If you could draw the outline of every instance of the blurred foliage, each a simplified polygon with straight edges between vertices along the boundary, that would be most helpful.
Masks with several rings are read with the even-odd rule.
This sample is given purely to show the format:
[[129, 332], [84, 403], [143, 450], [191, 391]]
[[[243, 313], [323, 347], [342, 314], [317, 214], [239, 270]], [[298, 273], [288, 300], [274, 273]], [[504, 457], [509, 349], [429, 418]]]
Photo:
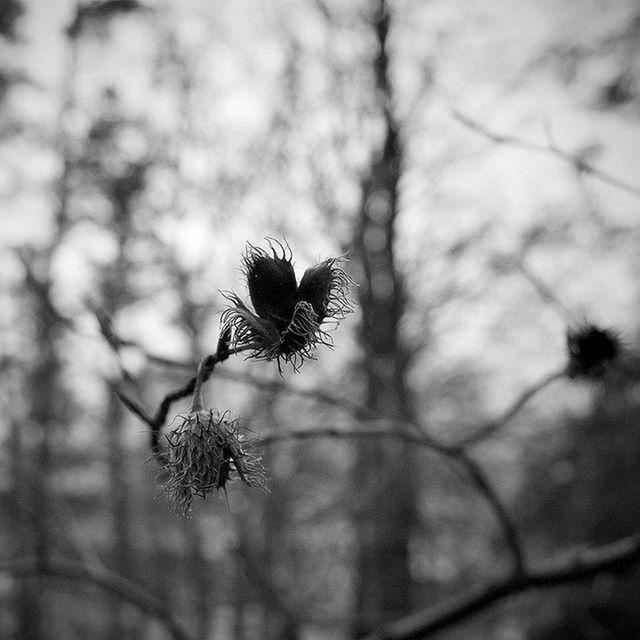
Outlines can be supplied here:
[[[0, 514], [0, 628], [25, 640], [85, 637], [117, 639], [170, 637], [259, 639], [350, 637], [355, 626], [366, 529], [377, 544], [380, 530], [402, 537], [404, 611], [421, 608], [510, 570], [500, 521], [460, 467], [424, 446], [331, 437], [270, 442], [263, 450], [271, 493], [255, 496], [230, 482], [226, 501], [210, 497], [186, 520], [168, 514], [161, 470], [150, 456], [148, 429], [122, 406], [113, 389], [125, 390], [152, 413], [167, 393], [186, 384], [201, 357], [216, 348], [224, 290], [241, 291], [242, 251], [267, 236], [288, 240], [298, 277], [319, 259], [346, 254], [362, 305], [334, 334], [335, 349], [321, 351], [298, 372], [235, 356], [217, 369], [205, 388], [206, 405], [238, 415], [255, 436], [321, 428], [384, 427], [370, 413], [414, 421], [431, 436], [453, 444], [504, 413], [526, 388], [566, 363], [565, 326], [586, 317], [620, 332], [625, 350], [636, 354], [639, 273], [637, 195], [598, 180], [591, 167], [601, 167], [628, 183], [639, 184], [638, 15], [636, 3], [491, 1], [485, 3], [388, 1], [389, 17], [376, 23], [369, 2], [340, 0], [224, 3], [48, 2], [0, 3], [2, 113], [0, 160]], [[554, 380], [470, 451], [521, 533], [528, 558], [545, 559], [561, 549], [602, 544], [638, 530], [638, 384], [612, 375], [596, 382]], [[523, 595], [441, 633], [450, 638], [633, 638], [639, 635], [637, 570], [624, 577], [600, 576], [588, 585]], [[56, 577], [53, 559], [114, 572], [112, 588]], [[487, 128], [469, 126], [457, 113], [468, 113]], [[172, 406], [170, 420], [187, 407], [187, 398]]]
[[3, 0], [0, 4], [0, 35], [13, 41], [17, 37], [16, 28], [17, 24], [20, 17], [24, 12], [23, 4], [18, 0]]

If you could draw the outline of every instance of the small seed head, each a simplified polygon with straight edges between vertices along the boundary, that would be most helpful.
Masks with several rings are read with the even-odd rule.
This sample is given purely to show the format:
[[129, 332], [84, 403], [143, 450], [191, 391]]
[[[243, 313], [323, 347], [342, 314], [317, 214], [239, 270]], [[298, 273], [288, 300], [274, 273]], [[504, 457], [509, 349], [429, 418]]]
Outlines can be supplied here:
[[222, 314], [222, 331], [231, 332], [231, 348], [251, 351], [249, 357], [260, 359], [289, 362], [297, 370], [307, 358], [312, 358], [318, 344], [332, 346], [332, 339], [321, 326], [325, 320], [333, 320], [337, 322], [353, 311], [353, 305], [348, 296], [349, 287], [354, 283], [339, 266], [340, 258], [330, 258], [306, 270], [298, 286], [295, 276], [290, 248], [275, 241], [269, 241], [270, 252], [249, 244], [243, 258], [243, 269], [253, 310], [232, 292], [224, 294], [231, 304]]
[[620, 339], [617, 333], [609, 329], [604, 329], [590, 323], [567, 329], [567, 348], [569, 361], [567, 370], [569, 377], [596, 380], [600, 379], [606, 374], [608, 369], [617, 361], [622, 351]]
[[221, 414], [217, 411], [210, 409], [182, 414], [177, 417], [178, 425], [167, 437], [168, 442], [165, 466], [169, 476], [166, 486], [169, 504], [172, 510], [182, 515], [188, 515], [191, 510], [193, 500], [196, 496], [204, 499], [213, 492], [226, 491], [226, 484], [232, 480], [232, 471], [236, 472], [241, 480], [248, 486], [266, 490], [266, 472], [261, 462], [261, 458], [254, 450], [257, 439], [247, 438], [241, 431], [237, 420], [230, 420], [228, 413]]

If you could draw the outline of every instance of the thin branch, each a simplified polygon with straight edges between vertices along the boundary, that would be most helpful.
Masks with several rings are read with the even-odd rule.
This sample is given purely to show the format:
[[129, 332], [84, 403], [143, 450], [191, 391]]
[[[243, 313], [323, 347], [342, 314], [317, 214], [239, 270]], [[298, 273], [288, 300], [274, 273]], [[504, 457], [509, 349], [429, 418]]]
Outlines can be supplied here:
[[[368, 408], [349, 399], [316, 389], [306, 389], [298, 388], [280, 379], [271, 380], [245, 372], [240, 372], [228, 370], [221, 370], [217, 375], [223, 378], [250, 385], [264, 391], [281, 392], [311, 399], [342, 409], [360, 420], [379, 419], [380, 416]], [[172, 359], [167, 357], [149, 352], [139, 344], [133, 341], [118, 338], [118, 345], [133, 347], [140, 351], [148, 362], [164, 367], [192, 371], [197, 368], [198, 362]], [[146, 414], [143, 408], [141, 412], [139, 403], [137, 407], [129, 407], [135, 414], [148, 424]], [[129, 401], [125, 395], [123, 401]]]
[[0, 573], [8, 573], [16, 577], [27, 577], [35, 575], [40, 575], [90, 584], [98, 587], [115, 595], [138, 608], [142, 612], [162, 623], [174, 640], [192, 640], [189, 635], [171, 616], [162, 602], [155, 596], [137, 584], [110, 570], [100, 567], [91, 567], [75, 560], [49, 558], [43, 563], [39, 559], [31, 557], [25, 557], [12, 560], [7, 560], [0, 562]]
[[572, 321], [573, 316], [572, 312], [552, 290], [550, 286], [545, 282], [526, 265], [521, 259], [515, 258], [513, 262], [516, 268], [523, 277], [531, 284], [543, 301], [553, 306], [559, 311], [564, 320]]
[[[376, 422], [379, 428], [363, 428], [346, 431], [329, 427], [271, 434], [262, 437], [261, 442], [267, 444], [285, 440], [329, 437], [348, 438], [393, 438], [432, 450], [456, 465], [484, 497], [502, 528], [506, 544], [514, 563], [514, 573], [519, 575], [524, 569], [524, 553], [516, 528], [507, 511], [482, 470], [465, 452], [464, 447], [504, 427], [522, 408], [530, 399], [564, 372], [554, 372], [521, 394], [510, 408], [498, 419], [481, 427], [465, 441], [452, 446], [444, 444], [426, 433], [424, 425], [390, 420], [367, 408], [344, 398], [339, 398], [323, 392], [296, 389], [281, 381], [266, 381], [256, 377], [225, 372], [224, 376], [235, 378], [267, 390], [276, 389], [295, 394], [310, 397], [343, 409], [359, 421]], [[172, 402], [193, 393], [195, 377], [184, 387], [165, 396], [155, 416], [148, 414], [140, 403], [119, 392], [119, 396], [129, 409], [151, 427], [152, 449], [155, 455], [160, 455], [160, 432]], [[201, 363], [206, 380], [210, 375], [217, 360], [215, 354]], [[412, 427], [412, 432], [405, 428]]]
[[[532, 398], [556, 380], [564, 376], [566, 372], [564, 368], [548, 374], [523, 391], [503, 414], [495, 419], [476, 426], [471, 434], [462, 438], [453, 445], [442, 444], [431, 436], [426, 436], [427, 425], [389, 419], [365, 406], [346, 398], [316, 389], [300, 389], [282, 380], [269, 380], [244, 372], [240, 373], [228, 370], [220, 371], [219, 375], [224, 378], [251, 385], [265, 391], [277, 391], [315, 400], [343, 410], [360, 422], [383, 421], [399, 426], [411, 427], [418, 432], [417, 441], [438, 451], [442, 452], [463, 448], [493, 434], [506, 426]], [[198, 363], [185, 361], [173, 360], [160, 355], [148, 353], [137, 343], [117, 339], [120, 345], [126, 344], [141, 350], [148, 360], [162, 366], [187, 370], [197, 369]], [[119, 389], [115, 391], [129, 410], [150, 426], [154, 424], [156, 417], [151, 416], [137, 400], [132, 399]], [[166, 399], [176, 396], [171, 402], [186, 396], [193, 392], [194, 377], [184, 388], [168, 395]], [[329, 428], [327, 435], [333, 435], [335, 430]]]
[[323, 438], [344, 438], [348, 439], [369, 438], [394, 439], [423, 447], [449, 457], [457, 453], [446, 446], [438, 443], [429, 436], [395, 429], [381, 429], [363, 428], [346, 430], [330, 427], [324, 427], [315, 429], [293, 430], [269, 434], [260, 437], [260, 444], [268, 444], [291, 440], [301, 440]]
[[[505, 507], [477, 463], [470, 458], [463, 449], [467, 442], [458, 443], [454, 446], [442, 444], [426, 433], [423, 425], [389, 420], [364, 407], [344, 398], [338, 398], [323, 392], [296, 389], [281, 381], [266, 381], [256, 377], [225, 372], [224, 376], [238, 379], [267, 390], [276, 389], [295, 394], [310, 397], [343, 409], [360, 421], [377, 422], [380, 428], [354, 429], [346, 431], [329, 427], [272, 434], [262, 437], [261, 442], [265, 444], [294, 439], [307, 439], [327, 437], [352, 438], [393, 438], [432, 450], [458, 466], [486, 500], [503, 530], [506, 544], [513, 558], [515, 573], [522, 572], [524, 564], [524, 554], [516, 528]], [[184, 388], [166, 396], [156, 416], [151, 418], [140, 404], [119, 392], [119, 396], [128, 408], [151, 427], [152, 451], [159, 455], [159, 434], [171, 402], [193, 392], [194, 378]], [[560, 373], [553, 373], [524, 392], [500, 418], [479, 428], [469, 439], [471, 444], [506, 425], [532, 397], [558, 377]], [[413, 431], [398, 428], [398, 426], [413, 427]]]
[[593, 549], [575, 550], [558, 559], [554, 560], [522, 574], [509, 576], [502, 580], [478, 587], [472, 587], [464, 593], [447, 599], [433, 606], [417, 612], [386, 625], [365, 637], [364, 640], [408, 640], [426, 637], [446, 627], [450, 626], [483, 610], [498, 601], [535, 588], [542, 588], [589, 580], [602, 572], [621, 573], [627, 571], [640, 561], [640, 533], [632, 535]]
[[455, 457], [467, 472], [478, 490], [484, 496], [501, 526], [507, 548], [511, 554], [513, 562], [513, 575], [520, 575], [525, 572], [526, 562], [525, 553], [516, 526], [501, 499], [489, 482], [483, 471], [475, 461], [465, 452], [460, 450]]
[[114, 391], [126, 408], [149, 426], [153, 427], [153, 419], [147, 412], [142, 403], [137, 400], [126, 395], [122, 390], [114, 387]]
[[220, 336], [216, 353], [206, 356], [202, 361], [198, 370], [198, 375], [190, 379], [185, 385], [165, 395], [158, 407], [155, 414], [151, 415], [140, 402], [130, 397], [122, 390], [115, 391], [119, 398], [127, 408], [150, 427], [150, 444], [152, 454], [162, 460], [162, 449], [160, 445], [160, 439], [161, 431], [166, 421], [168, 413], [173, 403], [192, 394], [195, 388], [197, 379], [204, 383], [209, 379], [214, 369], [215, 365], [227, 359], [231, 355], [240, 351], [229, 348], [228, 343], [229, 337], [226, 331]]
[[[135, 399], [128, 396], [123, 390], [117, 389], [116, 392], [119, 398], [127, 408], [150, 427], [150, 444], [152, 455], [162, 457], [162, 449], [160, 445], [160, 439], [161, 431], [166, 421], [168, 413], [173, 403], [192, 394], [195, 386], [196, 377], [193, 377], [184, 385], [178, 389], [168, 393], [161, 401], [155, 414], [151, 415], [143, 406], [140, 402]], [[221, 361], [217, 353], [207, 356], [206, 361], [206, 368], [204, 373], [203, 380], [207, 380], [210, 376], [215, 365]]]
[[225, 370], [220, 372], [220, 376], [227, 379], [250, 385], [264, 391], [283, 393], [317, 401], [342, 410], [359, 421], [386, 420], [388, 419], [367, 407], [345, 397], [338, 396], [318, 389], [304, 389], [293, 385], [281, 379], [266, 379], [247, 372], [240, 372]]
[[15, 251], [25, 270], [25, 283], [35, 295], [40, 303], [42, 309], [50, 318], [38, 318], [39, 323], [49, 321], [60, 326], [71, 327], [73, 322], [60, 314], [53, 303], [51, 295], [51, 281], [47, 276], [41, 277], [36, 274], [35, 262], [38, 256], [33, 252], [20, 248]]
[[523, 391], [505, 411], [501, 416], [478, 427], [470, 434], [465, 436], [458, 441], [455, 447], [461, 449], [475, 444], [493, 435], [507, 425], [522, 409], [532, 398], [555, 381], [566, 375], [566, 369], [564, 366], [562, 369], [554, 371], [544, 376]]
[[[417, 440], [421, 441], [423, 446], [430, 446], [437, 451], [444, 452], [450, 449], [461, 449], [493, 434], [507, 425], [534, 396], [556, 380], [564, 376], [566, 372], [564, 368], [546, 375], [523, 391], [509, 408], [498, 418], [476, 426], [471, 434], [462, 438], [452, 446], [438, 443], [434, 437], [424, 435], [428, 429], [427, 425], [390, 420], [383, 415], [347, 398], [338, 396], [316, 389], [300, 389], [282, 380], [267, 380], [247, 372], [222, 371], [218, 374], [224, 378], [251, 385], [262, 390], [282, 392], [312, 399], [343, 410], [360, 422], [381, 421], [393, 422], [397, 426], [413, 427], [418, 433]], [[111, 334], [109, 339], [105, 336], [110, 345], [130, 346], [140, 350], [146, 359], [159, 365], [187, 370], [192, 370], [198, 368], [198, 363], [171, 359], [147, 351], [139, 344]], [[137, 400], [131, 398], [119, 389], [115, 391], [130, 411], [152, 428], [161, 415], [160, 411], [152, 417]], [[194, 376], [185, 387], [166, 396], [163, 402], [169, 403], [166, 408], [161, 404], [165, 420], [169, 407], [173, 402], [186, 396], [193, 392]], [[210, 371], [204, 381], [211, 375]]]
[[354, 429], [347, 431], [330, 427], [283, 432], [262, 436], [260, 442], [267, 445], [277, 442], [292, 440], [299, 440], [321, 438], [390, 438], [426, 448], [439, 454], [451, 462], [461, 467], [467, 480], [471, 481], [481, 495], [485, 497], [503, 531], [507, 547], [512, 556], [514, 564], [513, 575], [518, 575], [524, 571], [525, 564], [524, 553], [516, 528], [505, 507], [478, 465], [464, 450], [443, 445], [424, 433], [416, 433], [394, 429], [391, 422], [391, 428], [383, 429]]
[[458, 111], [453, 108], [452, 117], [469, 129], [481, 134], [486, 138], [498, 144], [506, 144], [533, 151], [552, 155], [570, 165], [581, 173], [592, 175], [602, 181], [636, 196], [640, 197], [640, 186], [619, 178], [591, 164], [581, 154], [573, 154], [560, 149], [554, 144], [544, 145], [532, 142], [507, 134], [497, 132], [488, 128], [481, 123]]

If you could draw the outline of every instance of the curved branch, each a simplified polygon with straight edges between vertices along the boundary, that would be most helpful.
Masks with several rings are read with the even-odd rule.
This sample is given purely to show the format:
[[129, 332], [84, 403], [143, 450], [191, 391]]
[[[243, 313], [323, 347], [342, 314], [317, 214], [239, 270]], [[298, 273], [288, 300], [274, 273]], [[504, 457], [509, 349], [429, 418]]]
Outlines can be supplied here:
[[550, 587], [568, 583], [588, 580], [603, 572], [621, 573], [627, 570], [640, 561], [640, 532], [594, 549], [586, 549], [567, 553], [565, 557], [545, 564], [536, 569], [479, 587], [473, 587], [463, 594], [451, 597], [436, 605], [402, 618], [379, 629], [364, 638], [364, 640], [408, 640], [425, 637], [483, 610], [498, 601], [531, 589]]
[[[367, 428], [346, 431], [329, 427], [311, 430], [292, 431], [268, 435], [261, 440], [266, 444], [289, 439], [304, 439], [324, 437], [358, 438], [362, 437], [379, 438], [394, 438], [432, 450], [457, 465], [485, 499], [503, 530], [506, 544], [513, 558], [515, 574], [522, 573], [524, 565], [524, 552], [515, 526], [508, 512], [482, 470], [466, 453], [464, 447], [496, 431], [506, 425], [530, 399], [549, 384], [564, 374], [563, 370], [551, 374], [524, 391], [501, 417], [478, 428], [476, 432], [454, 445], [444, 444], [426, 433], [424, 425], [388, 419], [365, 407], [344, 398], [338, 398], [323, 392], [296, 389], [280, 381], [265, 381], [245, 374], [241, 376], [225, 371], [226, 377], [233, 377], [268, 390], [276, 389], [313, 398], [343, 409], [359, 421], [386, 423], [392, 427], [384, 430]], [[152, 450], [155, 455], [160, 455], [159, 435], [171, 403], [193, 392], [195, 377], [183, 388], [167, 395], [161, 404], [155, 418], [148, 415], [141, 404], [118, 391], [119, 397], [131, 411], [151, 426]], [[203, 361], [205, 380], [209, 377], [216, 362], [220, 361], [215, 353]], [[406, 428], [398, 429], [399, 425]]]
[[[238, 373], [234, 371], [222, 370], [219, 375], [224, 378], [251, 385], [264, 391], [276, 391], [316, 400], [340, 409], [362, 422], [378, 421], [382, 420], [402, 426], [414, 428], [419, 434], [426, 434], [427, 425], [389, 419], [377, 412], [348, 398], [336, 396], [323, 390], [297, 388], [282, 380], [267, 380], [247, 372]], [[425, 446], [430, 446], [435, 450], [446, 451], [465, 448], [490, 435], [506, 426], [532, 398], [549, 385], [566, 374], [566, 369], [562, 368], [544, 376], [522, 392], [502, 415], [483, 424], [479, 424], [470, 435], [465, 436], [453, 445], [438, 443], [433, 437], [425, 435], [411, 436]], [[172, 360], [159, 355], [146, 352], [140, 345], [129, 341], [127, 344], [142, 350], [148, 360], [162, 366], [184, 369], [195, 369], [199, 363], [192, 362]], [[129, 410], [151, 427], [155, 419], [150, 416], [139, 402], [116, 389], [117, 394]], [[168, 395], [169, 403], [192, 393], [195, 377], [183, 389]], [[328, 435], [332, 435], [334, 430], [330, 429]], [[179, 396], [172, 401], [173, 395]], [[120, 344], [126, 343], [119, 339]]]
[[468, 116], [452, 109], [452, 117], [466, 127], [482, 135], [486, 138], [498, 144], [507, 144], [529, 150], [552, 155], [570, 165], [581, 173], [589, 174], [606, 183], [640, 197], [640, 186], [619, 178], [591, 164], [581, 154], [572, 154], [559, 148], [554, 144], [544, 145], [530, 142], [511, 135], [496, 132]]
[[168, 413], [173, 403], [192, 394], [198, 380], [202, 383], [209, 379], [216, 364], [225, 360], [233, 353], [237, 353], [243, 349], [233, 350], [229, 348], [229, 337], [227, 331], [220, 336], [216, 353], [206, 356], [201, 362], [198, 369], [198, 374], [189, 380], [184, 386], [165, 395], [154, 415], [149, 414], [140, 402], [130, 397], [121, 390], [116, 390], [117, 395], [126, 407], [150, 427], [150, 443], [152, 455], [162, 458], [162, 450], [160, 444], [160, 435], [167, 418]]
[[484, 473], [477, 463], [462, 450], [457, 453], [457, 459], [466, 470], [479, 492], [484, 496], [492, 509], [502, 529], [507, 547], [512, 556], [513, 564], [513, 574], [517, 576], [525, 573], [525, 555], [516, 526], [502, 501], [489, 482]]
[[520, 395], [506, 411], [499, 417], [480, 426], [470, 434], [460, 439], [456, 445], [457, 448], [463, 448], [475, 444], [481, 440], [493, 435], [509, 423], [528, 401], [552, 383], [566, 375], [566, 366], [560, 370], [554, 371], [548, 374], [524, 390]]
[[400, 440], [410, 444], [421, 446], [449, 457], [458, 453], [436, 442], [429, 436], [410, 432], [387, 429], [374, 429], [366, 428], [352, 429], [348, 431], [332, 427], [321, 427], [323, 428], [286, 431], [260, 436], [260, 444], [271, 444], [278, 441], [312, 439], [325, 437], [354, 439], [365, 438], [387, 438]]
[[191, 638], [171, 616], [162, 602], [155, 596], [137, 584], [110, 570], [100, 567], [90, 567], [80, 562], [67, 559], [47, 559], [45, 563], [35, 557], [26, 557], [0, 562], [0, 573], [8, 573], [16, 577], [27, 577], [35, 575], [40, 575], [91, 584], [111, 593], [136, 607], [142, 612], [162, 623], [174, 640], [191, 640]]
[[429, 436], [395, 429], [356, 429], [347, 431], [330, 427], [323, 428], [282, 432], [261, 437], [260, 442], [266, 444], [294, 439], [298, 440], [327, 437], [344, 438], [390, 438], [426, 448], [437, 453], [464, 470], [466, 477], [486, 500], [502, 528], [507, 547], [512, 556], [514, 564], [514, 575], [518, 575], [524, 572], [525, 561], [524, 552], [515, 525], [502, 502], [490, 484], [481, 468], [463, 449], [442, 445]]

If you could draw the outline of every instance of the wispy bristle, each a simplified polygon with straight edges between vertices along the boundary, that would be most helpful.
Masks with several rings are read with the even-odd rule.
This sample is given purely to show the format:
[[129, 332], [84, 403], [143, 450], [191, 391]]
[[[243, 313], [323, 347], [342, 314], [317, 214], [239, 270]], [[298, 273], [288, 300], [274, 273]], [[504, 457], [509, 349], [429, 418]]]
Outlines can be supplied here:
[[247, 439], [240, 431], [237, 420], [229, 420], [226, 414], [211, 410], [179, 415], [181, 422], [167, 437], [166, 469], [169, 475], [166, 488], [170, 509], [182, 515], [188, 515], [195, 497], [205, 498], [211, 493], [226, 489], [226, 484], [232, 480], [231, 472], [234, 468], [243, 482], [251, 487], [266, 489], [266, 472], [261, 463], [261, 458], [254, 452], [254, 446], [257, 439]]
[[295, 371], [299, 369], [306, 359], [311, 359], [318, 345], [332, 346], [332, 339], [321, 326], [325, 320], [337, 322], [353, 311], [353, 304], [348, 296], [350, 286], [354, 284], [350, 277], [338, 266], [342, 258], [330, 258], [306, 270], [299, 285], [296, 285], [290, 248], [270, 238], [269, 245], [271, 252], [249, 245], [243, 259], [243, 267], [253, 308], [252, 311], [233, 291], [224, 294], [232, 305], [223, 312], [221, 319], [222, 331], [230, 334], [230, 347], [236, 350], [248, 351], [251, 359], [277, 360], [279, 368], [283, 362], [291, 364]]

